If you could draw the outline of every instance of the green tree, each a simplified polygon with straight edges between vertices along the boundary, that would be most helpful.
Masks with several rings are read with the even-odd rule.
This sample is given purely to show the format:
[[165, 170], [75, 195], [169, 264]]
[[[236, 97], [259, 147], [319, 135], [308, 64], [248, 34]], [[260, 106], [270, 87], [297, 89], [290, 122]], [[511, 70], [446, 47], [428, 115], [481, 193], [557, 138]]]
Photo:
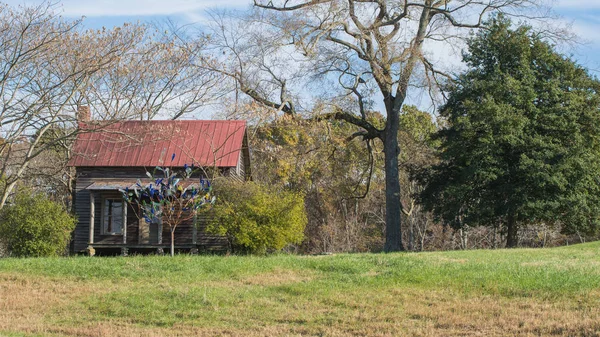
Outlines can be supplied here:
[[304, 208], [304, 199], [300, 194], [271, 188], [254, 182], [237, 182], [223, 179], [215, 183], [218, 198], [214, 208], [214, 218], [208, 225], [208, 230], [214, 233], [227, 236], [235, 250], [255, 253], [264, 253], [275, 250], [280, 250], [290, 244], [300, 244], [304, 237], [303, 233], [307, 220]]
[[402, 230], [407, 234], [403, 236], [405, 247], [409, 250], [424, 250], [426, 235], [429, 226], [433, 223], [431, 213], [424, 210], [415, 197], [424, 187], [414, 176], [414, 173], [437, 162], [436, 146], [438, 142], [432, 138], [438, 128], [433, 121], [431, 114], [419, 110], [414, 105], [404, 105], [400, 117], [400, 125], [398, 137], [398, 142], [402, 150], [399, 156], [399, 175], [401, 186], [404, 186], [400, 195], [404, 217]]
[[440, 109], [440, 115], [447, 120], [449, 126], [437, 133], [441, 144], [441, 162], [421, 177], [427, 181], [427, 187], [422, 195], [425, 205], [440, 218], [456, 227], [483, 225], [499, 226], [506, 232], [506, 247], [515, 247], [518, 243], [518, 230], [520, 225], [542, 223], [561, 225], [563, 229], [574, 231], [593, 231], [597, 229], [600, 215], [600, 183], [597, 178], [600, 171], [600, 113], [599, 82], [574, 62], [553, 50], [553, 46], [541, 39], [525, 26], [514, 28], [508, 19], [499, 16], [487, 21], [488, 29], [481, 31], [468, 41], [468, 52], [463, 58], [469, 68], [450, 89], [448, 103]]
[[[432, 0], [403, 1], [397, 0], [254, 0], [254, 7], [261, 9], [254, 17], [234, 25], [217, 15], [213, 35], [217, 51], [223, 54], [224, 66], [219, 65], [216, 70], [235, 80], [237, 89], [261, 105], [295, 118], [312, 102], [307, 96], [324, 98], [335, 109], [318, 117], [343, 121], [360, 128], [361, 132], [352, 135], [363, 140], [380, 142], [383, 154], [385, 194], [385, 252], [404, 250], [401, 228], [402, 206], [400, 202], [401, 188], [398, 156], [402, 151], [398, 142], [401, 110], [415, 87], [427, 86], [434, 92], [440, 80], [447, 75], [441, 63], [429, 58], [427, 50], [434, 44], [454, 44], [462, 40], [464, 33], [481, 27], [482, 19], [495, 12], [515, 14], [524, 19], [543, 1], [533, 0], [438, 1]], [[384, 125], [371, 123], [367, 111], [379, 102]], [[315, 86], [314, 79], [325, 79]], [[345, 98], [350, 99], [349, 104], [343, 102]]]
[[32, 194], [28, 189], [17, 193], [12, 203], [3, 208], [0, 212], [0, 239], [7, 247], [9, 254], [15, 256], [55, 256], [63, 254], [69, 241], [71, 233], [75, 226], [76, 220], [59, 204], [50, 200], [44, 194]]

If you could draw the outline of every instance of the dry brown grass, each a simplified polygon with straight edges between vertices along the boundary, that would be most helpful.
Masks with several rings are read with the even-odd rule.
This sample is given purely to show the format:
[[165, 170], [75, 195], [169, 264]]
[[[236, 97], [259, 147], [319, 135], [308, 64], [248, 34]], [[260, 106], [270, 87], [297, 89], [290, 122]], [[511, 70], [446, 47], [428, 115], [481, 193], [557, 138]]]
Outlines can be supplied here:
[[268, 256], [264, 257], [206, 256], [46, 259], [0, 259], [0, 336], [287, 336], [600, 336], [600, 242], [574, 247], [540, 250], [473, 251], [412, 254], [343, 254], [327, 257]]
[[[430, 293], [417, 305], [411, 308], [409, 316], [417, 321], [426, 322], [427, 328], [423, 331], [413, 331], [413, 335], [422, 336], [600, 336], [600, 307], [589, 303], [583, 304], [582, 300], [577, 301], [581, 306], [573, 305], [570, 300], [554, 301], [541, 301], [529, 298], [510, 299], [487, 296], [483, 296], [468, 298], [437, 293]], [[598, 294], [593, 294], [597, 305]]]
[[[95, 319], [93, 310], [82, 305], [88, 297], [142, 284], [54, 279], [45, 277], [31, 278], [13, 274], [0, 274], [0, 330], [31, 334], [99, 337], [100, 336], [301, 336], [312, 335], [341, 336], [576, 336], [600, 336], [600, 292], [596, 291], [584, 297], [547, 301], [530, 298], [504, 298], [496, 296], [467, 296], [450, 291], [391, 288], [364, 293], [359, 291], [341, 293], [334, 298], [286, 306], [287, 310], [278, 313], [276, 321], [244, 326], [244, 322], [228, 327], [201, 326], [196, 322], [176, 324], [168, 327], [144, 326], [120, 319]], [[236, 285], [241, 288], [307, 281], [311, 277], [281, 270], [238, 280]], [[252, 310], [252, 303], [240, 303], [240, 310]], [[225, 286], [233, 290], [236, 282]]]

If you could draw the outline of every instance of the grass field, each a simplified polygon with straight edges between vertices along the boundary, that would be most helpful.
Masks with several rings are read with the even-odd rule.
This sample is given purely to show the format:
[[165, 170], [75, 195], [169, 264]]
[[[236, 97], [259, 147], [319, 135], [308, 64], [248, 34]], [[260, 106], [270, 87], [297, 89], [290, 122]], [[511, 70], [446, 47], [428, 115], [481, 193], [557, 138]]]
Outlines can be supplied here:
[[0, 259], [0, 336], [210, 336], [214, 335], [237, 336], [303, 335], [328, 336], [492, 336], [530, 335], [600, 336], [600, 242], [561, 248], [385, 254], [349, 254], [329, 256], [203, 256], [99, 258]]

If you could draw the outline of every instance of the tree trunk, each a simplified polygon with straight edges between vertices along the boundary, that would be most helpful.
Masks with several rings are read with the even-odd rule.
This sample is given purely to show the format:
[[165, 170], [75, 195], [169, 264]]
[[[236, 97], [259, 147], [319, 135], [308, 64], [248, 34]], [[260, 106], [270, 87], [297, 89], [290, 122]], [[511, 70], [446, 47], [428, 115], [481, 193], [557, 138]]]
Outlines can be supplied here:
[[460, 230], [459, 228], [460, 241], [461, 249], [463, 250], [467, 250], [468, 248], [468, 235], [467, 231], [462, 228]]
[[175, 252], [174, 249], [174, 229], [172, 229], [171, 232], [171, 243], [170, 250], [170, 254], [173, 258]]
[[424, 246], [425, 236], [427, 228], [427, 221], [426, 219], [425, 224], [423, 230], [421, 234], [420, 241], [420, 246], [419, 251], [424, 251]]
[[409, 238], [408, 239], [408, 251], [414, 251], [415, 249], [415, 241], [414, 226], [413, 221], [411, 221], [410, 217], [407, 217], [405, 218], [408, 223]]
[[404, 249], [402, 242], [401, 227], [401, 214], [400, 191], [398, 160], [399, 151], [398, 144], [399, 112], [391, 109], [389, 110], [386, 122], [386, 128], [383, 134], [383, 140], [385, 163], [385, 184], [386, 188], [385, 192], [386, 200], [386, 239], [384, 247], [385, 252], [403, 251]]
[[518, 242], [518, 238], [517, 231], [518, 233], [518, 228], [515, 217], [512, 213], [508, 216], [507, 223], [507, 235], [506, 248], [513, 248], [517, 247]]

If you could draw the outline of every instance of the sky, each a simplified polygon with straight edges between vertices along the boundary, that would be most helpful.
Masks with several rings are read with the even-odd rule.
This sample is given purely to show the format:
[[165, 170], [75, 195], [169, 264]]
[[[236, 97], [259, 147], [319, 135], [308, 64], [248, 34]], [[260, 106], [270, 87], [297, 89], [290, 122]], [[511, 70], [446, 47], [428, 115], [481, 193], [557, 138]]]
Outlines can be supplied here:
[[[84, 25], [89, 28], [96, 28], [117, 26], [127, 22], [137, 21], [144, 22], [161, 21], [168, 18], [179, 24], [202, 24], [208, 22], [209, 18], [207, 12], [214, 9], [245, 10], [251, 8], [252, 0], [61, 0], [57, 0], [56, 10], [68, 18], [78, 18], [85, 17]], [[578, 37], [578, 42], [561, 49], [566, 54], [588, 69], [593, 74], [600, 77], [600, 0], [545, 0], [551, 2], [554, 12], [560, 17], [554, 22], [558, 25], [570, 24], [572, 30]], [[0, 0], [12, 6], [41, 4], [44, 0]], [[450, 51], [446, 50], [447, 55], [442, 55], [444, 51], [435, 52], [438, 59], [445, 59], [451, 62], [459, 62], [460, 56], [455, 52], [450, 56]], [[419, 102], [424, 97], [415, 97], [413, 103], [421, 107]]]
[[600, 0], [560, 0], [555, 3], [554, 9], [556, 13], [560, 15], [562, 19], [572, 24], [572, 29], [581, 39], [583, 43], [575, 47], [571, 52], [578, 62], [589, 69], [598, 76], [600, 73]]
[[[251, 7], [252, 0], [62, 0], [57, 5], [57, 9], [62, 12], [65, 17], [74, 18], [85, 17], [84, 25], [91, 28], [110, 27], [130, 21], [154, 21], [169, 18], [181, 24], [194, 23], [201, 23], [207, 20], [206, 10], [218, 8], [243, 10]], [[597, 75], [600, 75], [600, 0], [551, 0], [556, 13], [561, 16], [561, 20], [572, 24], [572, 29], [579, 37], [582, 42], [569, 49], [567, 53], [572, 55], [577, 61]], [[14, 6], [22, 4], [38, 4], [44, 2], [40, 0], [0, 0]]]

